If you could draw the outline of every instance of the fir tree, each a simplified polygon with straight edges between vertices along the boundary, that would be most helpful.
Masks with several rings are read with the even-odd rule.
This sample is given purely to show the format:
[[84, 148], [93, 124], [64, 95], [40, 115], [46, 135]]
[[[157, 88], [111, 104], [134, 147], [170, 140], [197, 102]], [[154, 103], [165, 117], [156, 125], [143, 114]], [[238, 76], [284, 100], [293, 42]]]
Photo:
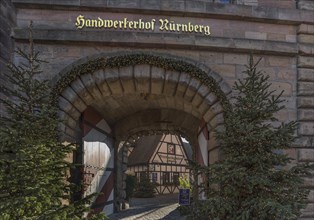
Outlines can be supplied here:
[[302, 176], [308, 174], [306, 165], [288, 166], [292, 161], [284, 152], [292, 146], [296, 126], [296, 122], [280, 123], [274, 115], [283, 108], [282, 91], [279, 95], [275, 95], [275, 91], [270, 91], [269, 76], [264, 76], [262, 72], [257, 70], [258, 62], [254, 64], [252, 56], [245, 72], [246, 78], [235, 83], [234, 90], [237, 95], [234, 99], [234, 103], [230, 109], [226, 109], [225, 116], [225, 130], [216, 134], [222, 150], [223, 159], [217, 162], [208, 169], [201, 169], [209, 174], [210, 189], [208, 193], [208, 199], [204, 202], [198, 202], [193, 218], [225, 220], [231, 219], [254, 220], [296, 219], [300, 214], [300, 209], [305, 205], [308, 192], [302, 186]]
[[155, 183], [152, 183], [149, 178], [149, 174], [147, 172], [146, 175], [142, 176], [143, 177], [139, 180], [141, 181], [137, 183], [136, 189], [134, 195], [134, 197], [143, 198], [150, 198], [155, 196]]
[[[73, 151], [73, 145], [64, 145], [58, 141], [58, 134], [57, 127], [59, 122], [56, 118], [56, 108], [50, 104], [48, 96], [50, 91], [47, 81], [43, 81], [39, 79], [42, 72], [40, 67], [43, 61], [39, 59], [39, 53], [35, 53], [33, 44], [31, 27], [30, 30], [30, 47], [28, 53], [18, 48], [17, 53], [24, 61], [18, 66], [12, 63], [8, 65], [9, 73], [5, 75], [8, 80], [8, 84], [1, 86], [1, 92], [8, 98], [1, 98], [7, 114], [1, 117], [0, 142], [0, 219], [5, 220], [38, 219], [57, 219], [64, 220], [69, 219], [74, 220], [83, 218], [86, 211], [88, 211], [88, 205], [89, 199], [80, 200], [73, 203], [69, 203], [73, 187], [67, 180], [71, 164], [65, 161], [66, 156]], [[101, 215], [92, 217], [92, 219], [104, 219], [105, 217]]]

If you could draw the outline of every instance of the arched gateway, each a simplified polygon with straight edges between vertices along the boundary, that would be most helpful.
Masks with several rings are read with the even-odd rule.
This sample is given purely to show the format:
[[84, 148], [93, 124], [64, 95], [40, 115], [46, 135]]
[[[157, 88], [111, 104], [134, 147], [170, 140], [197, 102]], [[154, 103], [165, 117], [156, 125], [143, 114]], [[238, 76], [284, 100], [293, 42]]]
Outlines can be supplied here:
[[220, 76], [209, 68], [194, 61], [163, 54], [140, 53], [101, 54], [83, 59], [71, 65], [60, 73], [55, 82], [52, 99], [59, 108], [59, 117], [65, 122], [60, 125], [61, 141], [82, 142], [84, 168], [83, 172], [85, 180], [90, 184], [85, 193], [104, 192], [96, 199], [94, 208], [98, 211], [104, 211], [108, 214], [120, 209], [125, 195], [124, 171], [126, 170], [126, 155], [123, 147], [142, 136], [147, 134], [166, 133], [177, 133], [187, 138], [193, 146], [194, 158], [199, 164], [207, 165], [218, 159], [219, 153], [213, 135], [213, 130], [223, 125], [223, 109], [230, 105], [226, 97], [231, 91], [229, 87]]

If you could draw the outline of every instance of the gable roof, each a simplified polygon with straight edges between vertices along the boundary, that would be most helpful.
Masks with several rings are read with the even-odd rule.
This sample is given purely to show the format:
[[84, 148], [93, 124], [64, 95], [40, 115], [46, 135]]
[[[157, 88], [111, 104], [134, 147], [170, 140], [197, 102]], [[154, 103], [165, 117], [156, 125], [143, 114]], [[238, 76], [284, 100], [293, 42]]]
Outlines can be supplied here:
[[[136, 165], [145, 164], [149, 163], [150, 158], [152, 157], [158, 145], [161, 140], [163, 135], [155, 135], [151, 136], [146, 136], [139, 139], [130, 155], [129, 154], [128, 163], [129, 166]], [[178, 137], [183, 149], [187, 159], [192, 160], [192, 149], [190, 144], [182, 141], [180, 137]]]
[[156, 135], [152, 136], [147, 136], [140, 138], [138, 142], [136, 144], [133, 151], [132, 152], [129, 156], [128, 161], [128, 165], [136, 165], [141, 164], [148, 163], [150, 158], [151, 158], [157, 147], [162, 137], [162, 135]]

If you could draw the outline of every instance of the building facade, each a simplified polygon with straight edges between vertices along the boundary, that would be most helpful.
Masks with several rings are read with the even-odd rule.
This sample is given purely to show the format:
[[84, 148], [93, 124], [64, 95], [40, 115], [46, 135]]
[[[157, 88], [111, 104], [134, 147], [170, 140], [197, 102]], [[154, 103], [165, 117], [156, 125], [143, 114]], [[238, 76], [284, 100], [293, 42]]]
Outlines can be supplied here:
[[[35, 48], [48, 63], [44, 63], [41, 78], [49, 80], [53, 89], [52, 99], [59, 108], [59, 116], [65, 122], [59, 126], [62, 141], [81, 141], [86, 154], [80, 157], [85, 166], [83, 171], [85, 180], [91, 184], [89, 192], [100, 191], [104, 192], [95, 202], [95, 210], [109, 212], [122, 210], [125, 196], [125, 172], [127, 168], [127, 147], [132, 145], [139, 137], [152, 134], [177, 133], [187, 138], [193, 147], [193, 159], [203, 165], [209, 165], [219, 158], [219, 144], [215, 141], [213, 129], [223, 127], [224, 117], [224, 109], [230, 98], [234, 81], [241, 78], [251, 52], [256, 59], [262, 58], [259, 67], [270, 75], [271, 86], [279, 92], [284, 89], [285, 107], [277, 117], [284, 122], [298, 120], [297, 138], [288, 154], [295, 159], [297, 163], [314, 162], [314, 22], [314, 1], [306, 0], [238, 0], [234, 1], [186, 0], [174, 0], [170, 1], [158, 0], [69, 0], [65, 1], [55, 0], [46, 1], [32, 0], [1, 0], [0, 21], [0, 64], [1, 72], [6, 71], [5, 64], [9, 59], [19, 64], [20, 58], [12, 53], [18, 47], [26, 49], [28, 45], [28, 25], [33, 20], [33, 35]], [[303, 212], [302, 219], [314, 219], [314, 178], [306, 178], [304, 186], [310, 189], [308, 205]], [[4, 79], [1, 74], [1, 83], [6, 83]], [[98, 154], [107, 155], [100, 158]]]
[[128, 172], [133, 173], [139, 182], [148, 175], [149, 180], [156, 184], [156, 194], [162, 194], [179, 193], [179, 179], [180, 177], [188, 179], [190, 178], [189, 160], [192, 160], [192, 151], [191, 147], [188, 143], [184, 143], [178, 135], [165, 134], [161, 135], [142, 137], [130, 151], [128, 159]]

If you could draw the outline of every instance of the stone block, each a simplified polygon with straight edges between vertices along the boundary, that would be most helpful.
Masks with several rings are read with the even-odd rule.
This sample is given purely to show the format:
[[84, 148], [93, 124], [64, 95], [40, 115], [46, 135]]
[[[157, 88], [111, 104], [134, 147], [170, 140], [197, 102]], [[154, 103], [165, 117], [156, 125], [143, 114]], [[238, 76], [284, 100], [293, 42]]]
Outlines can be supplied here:
[[149, 81], [151, 69], [150, 65], [146, 65], [142, 64], [144, 65], [138, 65], [134, 66], [134, 71], [135, 83], [137, 91], [142, 92], [149, 92], [150, 90], [150, 85]]
[[80, 0], [80, 5], [83, 6], [94, 6], [105, 7], [107, 6], [107, 2], [109, 1], [106, 0]]
[[298, 37], [298, 42], [303, 43], [314, 44], [314, 35], [303, 34], [299, 34]]
[[314, 69], [300, 68], [298, 70], [298, 80], [301, 81], [310, 82], [314, 82]]
[[[88, 105], [91, 104], [94, 100], [94, 99], [90, 94], [80, 79], [79, 78], [72, 82], [71, 85], [72, 89], [77, 93], [82, 100], [81, 100], [78, 102], [83, 104], [77, 107], [79, 108], [77, 109], [84, 109], [87, 107], [85, 106], [84, 108], [83, 103], [84, 105]], [[75, 103], [74, 101], [73, 104]], [[77, 98], [76, 100], [78, 100]]]
[[[308, 203], [305, 209], [302, 209], [303, 217], [304, 215], [307, 216], [312, 217], [314, 214], [314, 203]], [[314, 182], [314, 179], [313, 180]]]
[[297, 132], [301, 135], [312, 136], [314, 136], [314, 123], [313, 121], [311, 122], [300, 122], [299, 125], [299, 132]]
[[186, 5], [185, 7], [186, 11], [193, 12], [204, 12], [206, 11], [205, 2], [203, 1], [186, 1]]
[[267, 57], [266, 65], [267, 63], [270, 66], [287, 67], [290, 67], [295, 65], [296, 64], [296, 60], [295, 59], [290, 57], [276, 56], [271, 56]]
[[[299, 149], [298, 152], [298, 157], [299, 161], [304, 162], [314, 162], [314, 149]], [[314, 179], [311, 178], [312, 184], [311, 186], [314, 186]], [[309, 186], [309, 184], [306, 184], [306, 186]]]
[[235, 78], [236, 76], [235, 71], [236, 65], [225, 64], [215, 65], [215, 64], [210, 66], [212, 70], [216, 72], [222, 76], [224, 78]]
[[179, 79], [180, 75], [178, 72], [174, 71], [168, 71], [168, 69], [165, 73], [165, 81], [166, 79], [164, 86], [164, 93], [170, 95], [174, 95], [176, 92], [177, 83]]
[[[162, 94], [163, 90], [163, 86], [165, 74], [165, 70], [164, 69], [153, 66], [152, 67], [152, 72], [151, 89], [151, 93], [154, 94]], [[178, 86], [179, 88], [179, 85]]]
[[[219, 86], [222, 91], [226, 95], [230, 94], [232, 92], [231, 87], [229, 84], [230, 83], [225, 82], [221, 82], [219, 85]], [[231, 85], [233, 85], [232, 83]]]
[[314, 121], [314, 109], [300, 109], [298, 110], [299, 118], [298, 116], [299, 120], [305, 121], [303, 120]]
[[300, 56], [298, 58], [298, 67], [303, 68], [314, 68], [314, 57]]
[[229, 53], [225, 53], [223, 59], [224, 57], [224, 63], [227, 64], [244, 64], [242, 65], [248, 64], [248, 58], [249, 58], [247, 54], [237, 54]]
[[314, 82], [298, 82], [298, 95], [311, 96], [313, 96], [314, 98]]
[[304, 44], [300, 43], [299, 46], [299, 53], [303, 55], [310, 55], [308, 56], [314, 55], [314, 45]]
[[184, 11], [185, 9], [185, 1], [183, 0], [171, 0], [173, 1], [165, 0], [161, 0], [161, 10], [170, 11]]
[[34, 0], [12, 0], [13, 3], [20, 3], [32, 5], [33, 4], [39, 4], [56, 5], [60, 5], [75, 6], [79, 6], [80, 4], [80, 0], [52, 0], [48, 1]]
[[314, 108], [314, 97], [298, 97], [297, 100], [297, 107], [300, 108]]
[[270, 82], [272, 83], [269, 89], [271, 92], [271, 90], [275, 90], [274, 93], [274, 95], [276, 95], [280, 93], [282, 92], [280, 91], [285, 91], [283, 92], [283, 96], [292, 96], [293, 94], [293, 87], [290, 83], [282, 82]]
[[283, 80], [287, 80], [291, 81], [289, 80], [295, 81], [297, 76], [297, 70], [293, 68], [280, 68], [276, 71], [278, 71], [277, 75], [277, 79]]
[[293, 8], [294, 10], [295, 6], [295, 2], [291, 0], [282, 0], [278, 1], [278, 0], [277, 1], [269, 0], [258, 0], [258, 6], [270, 7], [279, 8]]
[[305, 24], [301, 24], [298, 29], [298, 33], [309, 34], [314, 34], [314, 25]]
[[144, 0], [146, 1], [141, 1], [140, 4], [140, 8], [143, 10], [148, 10], [146, 9], [153, 10], [151, 9], [156, 10], [160, 10], [160, 0]]
[[123, 93], [123, 89], [121, 85], [121, 83], [119, 77], [119, 72], [118, 68], [109, 68], [105, 70], [106, 79], [112, 93], [113, 94], [119, 94]]
[[102, 94], [98, 88], [94, 79], [91, 74], [85, 74], [81, 76], [82, 81], [83, 83], [90, 93], [94, 98], [94, 99], [98, 99], [98, 100], [102, 99]]
[[267, 38], [267, 33], [258, 32], [246, 31], [245, 32], [245, 38], [250, 39], [262, 40], [266, 40]]
[[295, 140], [293, 144], [293, 147], [300, 148], [308, 147], [309, 148], [314, 148], [314, 137], [304, 136], [302, 137], [300, 137]]
[[301, 9], [305, 10], [309, 10], [313, 11], [314, 9], [314, 4], [313, 0], [299, 0], [298, 3], [298, 8]]
[[292, 43], [296, 42], [297, 37], [295, 36], [297, 35], [286, 35], [286, 42], [294, 42]]
[[308, 201], [311, 203], [314, 203], [314, 190], [310, 190], [308, 197]]
[[108, 2], [107, 3], [109, 7], [122, 8], [140, 8], [140, 0], [131, 0], [133, 1], [127, 0], [108, 0]]
[[[199, 58], [201, 62], [205, 64], [205, 65], [210, 63], [210, 64], [214, 63], [212, 64], [219, 64], [223, 63], [223, 53], [217, 52], [213, 52], [205, 51], [207, 52], [201, 51], [199, 53]], [[211, 65], [210, 67], [212, 67]]]
[[285, 34], [275, 33], [267, 33], [267, 40], [278, 41], [286, 41], [286, 36]]

